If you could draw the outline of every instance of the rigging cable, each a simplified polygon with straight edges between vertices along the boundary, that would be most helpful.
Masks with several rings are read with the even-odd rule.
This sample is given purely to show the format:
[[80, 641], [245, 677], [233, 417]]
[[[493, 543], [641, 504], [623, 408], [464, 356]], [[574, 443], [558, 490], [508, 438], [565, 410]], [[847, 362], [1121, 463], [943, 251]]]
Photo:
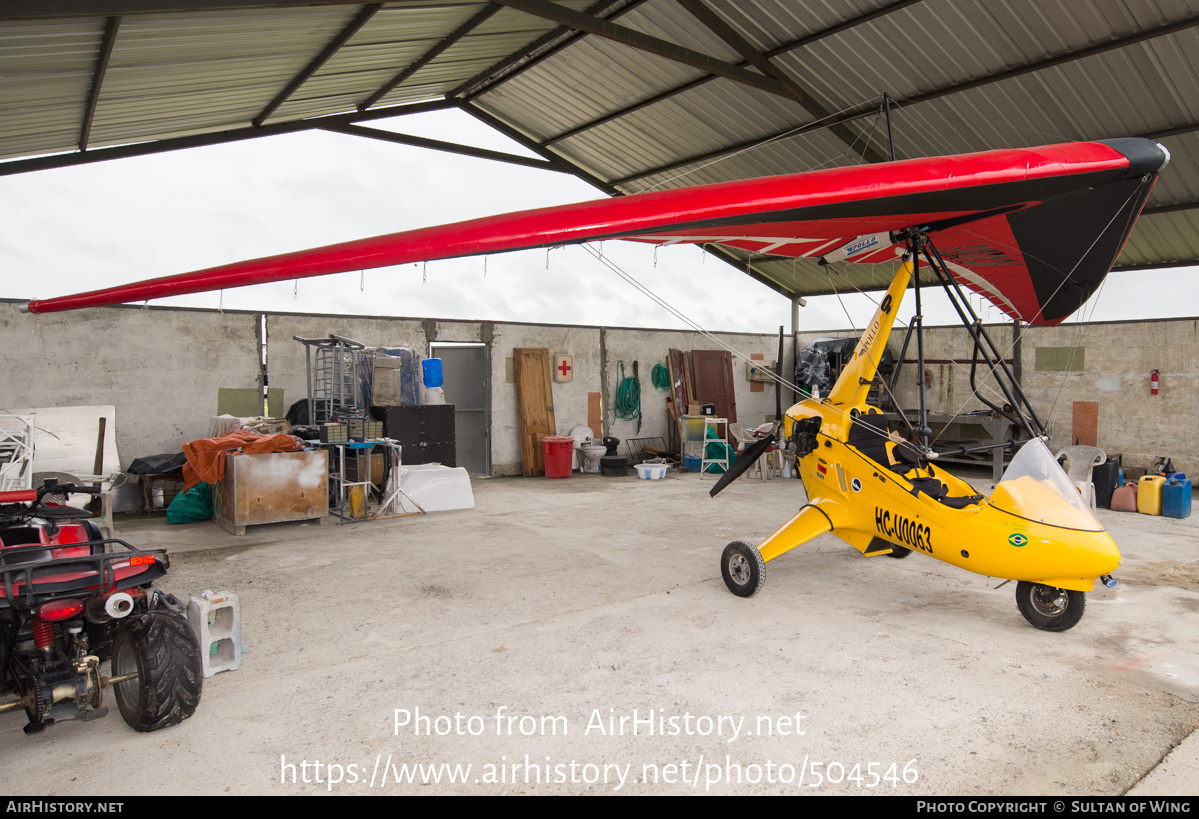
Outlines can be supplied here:
[[[1098, 233], [1088, 247], [1081, 254], [1070, 271], [1065, 273], [1053, 266], [1031, 254], [1015, 246], [997, 242], [997, 244], [1019, 253], [1024, 257], [1033, 259], [1062, 274], [1062, 280], [1050, 295], [1042, 301], [1042, 305], [1049, 303], [1070, 280], [1080, 264], [1094, 247], [1129, 204], [1139, 193], [1148, 181], [1142, 178], [1141, 184], [1136, 187], [1116, 210], [1108, 221]], [[1052, 425], [1069, 371], [1068, 368], [1063, 374], [1058, 391], [1047, 415], [1045, 426], [1047, 432]], [[1020, 334], [1013, 332], [1012, 337], [1012, 342], [999, 358], [1006, 359], [1012, 352]], [[962, 413], [969, 401], [975, 397], [973, 392], [951, 417], [955, 418]], [[1082, 341], [1082, 336], [1085, 331], [1085, 325], [1079, 322], [1080, 328], [1074, 348]], [[1027, 323], [1029, 324], [1039, 318], [1044, 308], [1042, 307]], [[967, 232], [982, 239], [983, 237], [968, 228]], [[1137, 213], [1130, 213], [1127, 219], [1135, 219]]]
[[[610, 259], [599, 254], [597, 250], [589, 244], [582, 244], [584, 249], [613, 272], [677, 318], [735, 357], [748, 362], [752, 361], [749, 355], [731, 346], [675, 308], [633, 277]], [[821, 410], [845, 419], [851, 419], [867, 428], [886, 436], [889, 432], [884, 425], [880, 428], [865, 421], [866, 416], [853, 417], [847, 412], [821, 400]], [[794, 390], [794, 386], [768, 369], [762, 369], [769, 379], [786, 388]], [[623, 372], [623, 362], [619, 362], [621, 366]]]

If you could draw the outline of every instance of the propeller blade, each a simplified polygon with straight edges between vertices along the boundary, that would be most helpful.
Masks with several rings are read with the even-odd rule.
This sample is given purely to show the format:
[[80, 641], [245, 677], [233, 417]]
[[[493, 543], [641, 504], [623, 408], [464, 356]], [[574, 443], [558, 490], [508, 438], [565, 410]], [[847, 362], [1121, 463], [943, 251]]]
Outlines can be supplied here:
[[779, 341], [775, 372], [776, 402], [776, 414], [775, 421], [780, 423], [783, 419], [781, 397], [781, 375], [783, 363], [784, 341], [784, 327], [780, 325], [779, 334]]
[[773, 433], [759, 440], [741, 452], [727, 471], [716, 483], [709, 492], [710, 496], [714, 497], [726, 486], [750, 468], [775, 442], [775, 436]]

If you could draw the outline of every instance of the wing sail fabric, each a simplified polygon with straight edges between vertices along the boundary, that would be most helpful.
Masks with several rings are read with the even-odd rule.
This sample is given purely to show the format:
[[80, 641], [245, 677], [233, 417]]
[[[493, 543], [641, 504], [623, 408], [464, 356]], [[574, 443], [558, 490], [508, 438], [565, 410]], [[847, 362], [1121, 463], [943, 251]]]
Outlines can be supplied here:
[[[29, 312], [41, 313], [117, 304], [226, 288], [417, 262], [616, 238], [657, 243], [719, 243], [744, 250], [782, 256], [817, 257], [865, 235], [926, 227], [954, 274], [1014, 317], [1036, 324], [1057, 324], [1084, 301], [1108, 273], [1168, 155], [1156, 142], [1132, 139], [1059, 145], [866, 165], [663, 191], [524, 211], [390, 234], [28, 303]], [[850, 264], [895, 260], [894, 247], [884, 246], [852, 257]]]

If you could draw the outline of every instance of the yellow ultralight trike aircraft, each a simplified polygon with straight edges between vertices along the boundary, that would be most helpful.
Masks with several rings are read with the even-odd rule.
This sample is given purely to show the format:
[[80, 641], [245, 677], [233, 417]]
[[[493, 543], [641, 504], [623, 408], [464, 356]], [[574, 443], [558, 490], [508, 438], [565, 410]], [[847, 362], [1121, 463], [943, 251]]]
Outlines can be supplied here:
[[[964, 481], [935, 466], [920, 448], [889, 436], [880, 410], [865, 402], [900, 304], [911, 280], [917, 256], [909, 252], [828, 397], [803, 399], [785, 411], [786, 447], [796, 458], [808, 501], [793, 518], [757, 546], [741, 541], [728, 544], [721, 558], [721, 573], [728, 588], [736, 595], [750, 597], [763, 587], [765, 563], [830, 531], [867, 556], [907, 557], [913, 550], [982, 575], [1018, 581], [1016, 594], [1019, 610], [1032, 625], [1048, 631], [1064, 631], [1075, 625], [1084, 613], [1086, 593], [1100, 577], [1108, 586], [1121, 558], [1115, 543], [1038, 436], [1023, 443], [989, 500]], [[712, 490], [713, 496], [739, 475], [775, 441], [773, 435], [750, 448]]]

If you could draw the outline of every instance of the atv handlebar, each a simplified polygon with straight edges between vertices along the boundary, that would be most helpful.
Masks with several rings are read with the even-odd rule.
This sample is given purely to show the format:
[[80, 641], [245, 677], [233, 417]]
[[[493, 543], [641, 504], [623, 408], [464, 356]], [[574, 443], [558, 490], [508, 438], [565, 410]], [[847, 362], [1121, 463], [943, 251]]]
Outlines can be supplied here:
[[43, 498], [51, 494], [86, 494], [95, 496], [102, 495], [103, 489], [99, 487], [58, 482], [56, 478], [47, 478], [42, 486], [35, 489], [0, 492], [0, 522], [19, 522], [57, 507], [46, 507], [42, 505]]
[[61, 483], [55, 478], [47, 478], [41, 487], [36, 488], [36, 500], [40, 502], [43, 497], [48, 494], [80, 494], [101, 495], [103, 490], [99, 487], [69, 483]]

